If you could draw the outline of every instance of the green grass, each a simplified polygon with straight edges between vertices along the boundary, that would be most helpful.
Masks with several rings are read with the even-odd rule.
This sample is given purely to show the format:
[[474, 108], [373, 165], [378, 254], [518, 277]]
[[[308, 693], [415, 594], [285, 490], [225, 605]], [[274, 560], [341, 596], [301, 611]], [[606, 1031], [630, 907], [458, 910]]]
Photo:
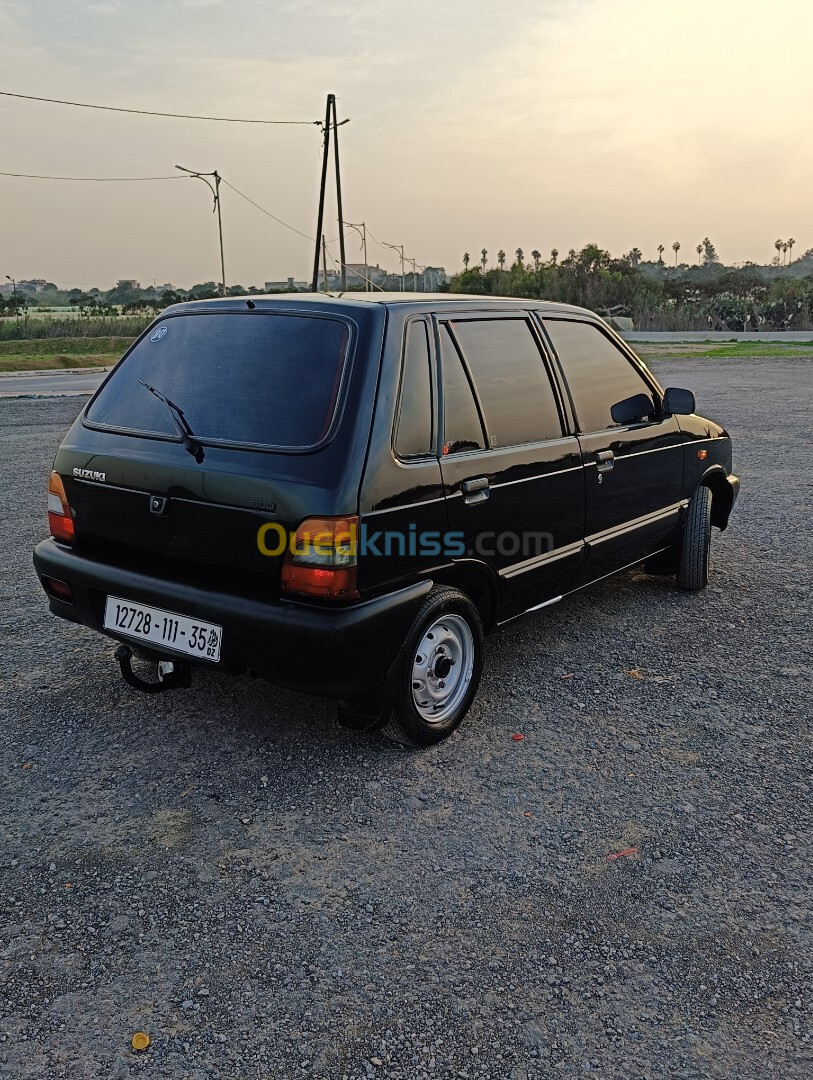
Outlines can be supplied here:
[[116, 354], [120, 356], [130, 344], [132, 339], [128, 337], [97, 337], [93, 338], [60, 338], [0, 341], [0, 357], [11, 356], [51, 356], [62, 355], [67, 356], [80, 355], [85, 357], [97, 354]]
[[0, 318], [0, 341], [8, 342], [41, 339], [50, 340], [73, 339], [92, 339], [125, 336], [135, 337], [145, 329], [151, 320], [148, 316], [92, 317], [70, 317], [52, 315], [44, 317], [30, 317], [17, 320], [11, 317]]
[[771, 342], [766, 343], [738, 341], [733, 343], [710, 346], [704, 351], [703, 355], [709, 358], [740, 357], [784, 357], [809, 353], [813, 348], [813, 342], [792, 342], [787, 344]]
[[632, 347], [645, 359], [682, 358], [714, 359], [729, 358], [759, 358], [805, 356], [813, 356], [813, 342], [790, 342], [786, 343], [750, 341], [739, 341], [730, 343], [676, 342], [667, 343], [631, 342]]
[[99, 337], [95, 338], [60, 338], [8, 341], [0, 341], [0, 371], [15, 371], [69, 369], [113, 365], [131, 344], [131, 337]]

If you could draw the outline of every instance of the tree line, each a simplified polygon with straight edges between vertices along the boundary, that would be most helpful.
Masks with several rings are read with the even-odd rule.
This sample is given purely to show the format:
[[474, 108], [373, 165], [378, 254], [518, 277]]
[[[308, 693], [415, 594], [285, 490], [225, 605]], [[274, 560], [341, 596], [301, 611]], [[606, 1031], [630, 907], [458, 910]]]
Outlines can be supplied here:
[[511, 262], [503, 248], [496, 253], [496, 265], [490, 265], [488, 249], [482, 248], [475, 264], [469, 252], [463, 253], [463, 269], [448, 282], [449, 292], [542, 299], [583, 306], [608, 318], [629, 317], [640, 329], [689, 330], [715, 329], [726, 330], [813, 328], [813, 248], [794, 262], [780, 258], [791, 251], [795, 241], [782, 241], [772, 265], [760, 266], [751, 262], [734, 268], [723, 265], [711, 240], [707, 237], [696, 247], [697, 265], [676, 262], [681, 246], [677, 241], [672, 244], [676, 265], [667, 265], [663, 259], [664, 245], [658, 245], [659, 260], [645, 261], [638, 247], [618, 258], [593, 243], [578, 251], [571, 249], [563, 259], [555, 247], [546, 259], [536, 248], [527, 260], [524, 249], [518, 247]]

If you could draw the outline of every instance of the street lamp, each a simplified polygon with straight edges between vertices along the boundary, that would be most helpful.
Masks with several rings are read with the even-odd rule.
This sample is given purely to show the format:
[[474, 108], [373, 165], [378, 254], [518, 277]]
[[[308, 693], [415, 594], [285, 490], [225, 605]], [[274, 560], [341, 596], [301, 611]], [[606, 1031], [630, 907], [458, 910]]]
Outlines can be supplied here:
[[417, 261], [413, 258], [407, 258], [407, 262], [411, 263], [413, 269], [412, 282], [412, 291], [415, 292], [417, 291]]
[[12, 283], [12, 289], [13, 305], [15, 313], [15, 316], [19, 322], [19, 310], [17, 305], [16, 296], [16, 282], [13, 278], [6, 274], [6, 279]]
[[[221, 212], [219, 190], [221, 178], [216, 170], [209, 173], [204, 173], [192, 170], [176, 164], [175, 168], [203, 181], [211, 190], [214, 200], [213, 213], [217, 211], [219, 236], [221, 269], [221, 295], [226, 297], [226, 287]], [[215, 183], [211, 183], [207, 177], [212, 177]]]
[[369, 267], [367, 257], [367, 237], [366, 222], [356, 224], [345, 222], [345, 226], [358, 232], [362, 240], [362, 246], [365, 269], [365, 277], [364, 282], [365, 292], [370, 291]]
[[401, 291], [404, 291], [405, 287], [405, 278], [404, 265], [405, 261], [404, 254], [404, 244], [398, 245], [382, 242], [383, 246], [399, 252], [401, 264]]

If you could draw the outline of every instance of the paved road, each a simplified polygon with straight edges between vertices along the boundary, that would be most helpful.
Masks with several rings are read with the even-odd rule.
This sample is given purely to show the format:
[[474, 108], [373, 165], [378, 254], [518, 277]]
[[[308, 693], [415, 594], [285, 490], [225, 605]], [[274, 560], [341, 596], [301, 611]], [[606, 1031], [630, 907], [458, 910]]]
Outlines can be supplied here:
[[70, 373], [27, 376], [11, 376], [0, 378], [0, 397], [25, 397], [30, 396], [49, 397], [85, 395], [92, 394], [101, 383], [106, 373], [78, 374]]
[[[813, 955], [810, 576], [811, 385], [805, 362], [688, 361], [658, 368], [669, 384], [694, 386], [702, 410], [731, 423], [744, 490], [731, 529], [715, 539], [712, 583], [704, 595], [680, 595], [667, 580], [629, 573], [491, 637], [481, 693], [464, 727], [445, 745], [416, 754], [334, 728], [330, 707], [258, 682], [204, 673], [189, 691], [149, 699], [117, 680], [110, 642], [48, 616], [30, 567], [30, 550], [45, 531], [45, 484], [55, 446], [80, 404], [73, 400], [0, 402], [0, 497], [5, 521], [0, 618], [0, 1076], [18, 1079], [157, 1080], [415, 1080], [426, 1077], [489, 1080], [664, 1080], [803, 1080], [812, 1074], [810, 966]], [[153, 1039], [140, 1058], [128, 1046], [138, 1029]], [[608, 854], [632, 847], [639, 853], [608, 861]]]

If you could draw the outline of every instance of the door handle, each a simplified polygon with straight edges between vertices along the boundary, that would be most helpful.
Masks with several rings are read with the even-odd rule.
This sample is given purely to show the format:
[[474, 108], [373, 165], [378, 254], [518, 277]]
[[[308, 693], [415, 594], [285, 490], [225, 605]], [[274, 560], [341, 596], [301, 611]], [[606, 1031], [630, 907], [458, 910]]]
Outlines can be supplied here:
[[596, 453], [597, 472], [602, 473], [612, 470], [614, 466], [614, 454], [612, 450], [604, 450]]
[[489, 498], [489, 480], [485, 477], [463, 481], [461, 487], [464, 497], [464, 502], [468, 505], [476, 504], [484, 501]]

